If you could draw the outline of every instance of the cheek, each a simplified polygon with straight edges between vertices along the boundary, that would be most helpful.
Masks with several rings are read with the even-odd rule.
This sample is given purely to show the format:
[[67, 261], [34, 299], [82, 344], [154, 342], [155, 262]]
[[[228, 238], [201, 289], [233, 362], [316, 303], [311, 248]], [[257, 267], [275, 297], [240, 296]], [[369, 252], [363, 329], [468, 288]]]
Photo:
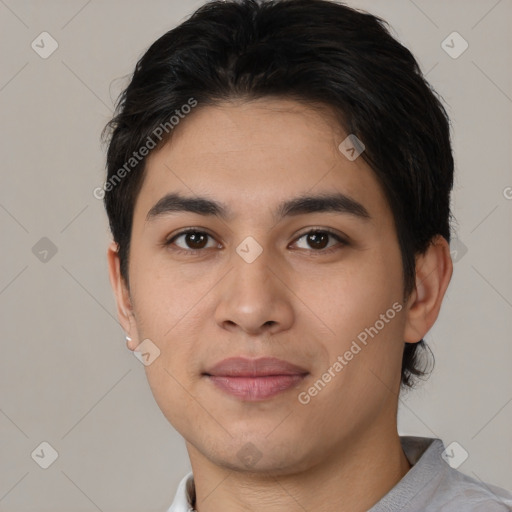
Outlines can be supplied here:
[[372, 397], [378, 402], [388, 395], [387, 389], [395, 388], [400, 372], [403, 343], [404, 320], [402, 298], [402, 275], [400, 255], [393, 247], [388, 251], [378, 249], [367, 251], [349, 265], [339, 266], [339, 271], [330, 273], [329, 279], [309, 280], [309, 287], [304, 286], [298, 293], [308, 294], [306, 302], [314, 307], [323, 324], [328, 325], [329, 331], [322, 341], [327, 353], [326, 360], [316, 369], [320, 375], [342, 356], [344, 369], [337, 373], [330, 393], [325, 394], [325, 400], [338, 402], [343, 395], [345, 401], [351, 402], [350, 407], [361, 407], [358, 401], [361, 396]]
[[[197, 341], [201, 338], [198, 328], [200, 321], [197, 317], [196, 309], [189, 310], [198, 300], [186, 301], [181, 293], [169, 298], [168, 291], [160, 294], [152, 292], [151, 297], [140, 301], [137, 311], [138, 332], [141, 339], [150, 338], [158, 348], [160, 355], [149, 365], [144, 367], [147, 380], [154, 398], [165, 417], [179, 432], [186, 433], [193, 429], [195, 423], [202, 413], [197, 401], [193, 397], [190, 391], [199, 379], [200, 353], [197, 348]], [[154, 291], [153, 283], [149, 281], [145, 283], [148, 290]], [[185, 409], [188, 414], [182, 414]]]
[[200, 301], [212, 286], [211, 276], [207, 279], [201, 278], [189, 283], [183, 281], [182, 275], [174, 270], [146, 264], [147, 265], [134, 265], [132, 291], [139, 340], [150, 339], [159, 350], [159, 354], [153, 363], [145, 367], [147, 378], [156, 400], [165, 411], [180, 410], [188, 399], [183, 387], [187, 386], [196, 378], [199, 365], [197, 343], [201, 338], [200, 334], [206, 301]]
[[325, 324], [333, 336], [346, 340], [351, 339], [364, 329], [374, 324], [396, 302], [402, 302], [402, 286], [401, 263], [398, 255], [387, 254], [382, 257], [383, 249], [376, 249], [356, 254], [347, 261], [329, 268], [318, 268], [312, 273], [300, 273], [293, 290], [319, 318], [319, 324]]
[[206, 266], [185, 263], [181, 264], [172, 261], [166, 256], [164, 251], [153, 252], [147, 251], [141, 251], [133, 261], [130, 277], [132, 284], [132, 295], [136, 301], [134, 305], [137, 315], [137, 322], [140, 334], [165, 343], [178, 331], [182, 328], [182, 323], [190, 323], [190, 318], [194, 318], [202, 308], [202, 302], [216, 282], [216, 276], [214, 272], [208, 272]]
[[166, 418], [178, 432], [185, 436], [196, 428], [198, 422], [204, 423], [205, 419], [204, 411], [200, 406], [200, 402], [188, 390], [188, 383], [185, 376], [178, 371], [179, 366], [173, 367], [167, 364], [163, 356], [156, 360], [149, 366], [145, 367], [146, 373], [146, 377], [155, 401]]

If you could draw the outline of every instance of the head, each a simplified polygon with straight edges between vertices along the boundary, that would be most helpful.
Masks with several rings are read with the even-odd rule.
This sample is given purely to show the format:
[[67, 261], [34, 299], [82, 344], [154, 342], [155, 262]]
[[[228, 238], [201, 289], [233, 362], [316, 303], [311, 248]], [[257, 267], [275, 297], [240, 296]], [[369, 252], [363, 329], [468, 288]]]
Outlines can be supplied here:
[[[451, 276], [450, 241], [450, 193], [454, 179], [448, 117], [434, 90], [427, 84], [412, 54], [391, 36], [383, 20], [325, 0], [209, 2], [189, 19], [157, 40], [140, 59], [128, 86], [119, 99], [115, 118], [108, 124], [107, 180], [104, 199], [114, 240], [108, 252], [111, 281], [116, 293], [120, 323], [133, 339], [132, 347], [149, 338], [161, 355], [145, 368], [153, 393], [164, 414], [192, 445], [218, 462], [235, 468], [236, 462], [227, 455], [250, 441], [267, 453], [269, 466], [310, 464], [333, 449], [328, 440], [348, 438], [360, 427], [368, 431], [378, 418], [396, 415], [397, 392], [414, 384], [414, 377], [425, 375], [423, 337], [435, 321]], [[294, 389], [257, 403], [232, 398], [215, 389], [205, 374], [214, 363], [234, 355], [278, 357], [301, 367], [307, 375]], [[311, 435], [300, 451], [296, 449], [299, 432], [314, 432], [323, 417], [333, 421], [320, 436]], [[267, 438], [283, 417], [283, 406], [294, 412], [294, 427]], [[199, 416], [209, 427], [199, 432], [196, 427]], [[194, 233], [182, 234], [192, 226]]]

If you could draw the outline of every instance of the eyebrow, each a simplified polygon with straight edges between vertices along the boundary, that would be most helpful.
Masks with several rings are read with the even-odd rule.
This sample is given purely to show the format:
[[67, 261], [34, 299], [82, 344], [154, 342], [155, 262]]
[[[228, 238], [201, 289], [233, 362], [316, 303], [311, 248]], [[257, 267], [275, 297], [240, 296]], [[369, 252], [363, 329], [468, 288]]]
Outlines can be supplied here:
[[[334, 212], [349, 215], [362, 220], [367, 220], [371, 219], [369, 212], [363, 205], [354, 199], [342, 193], [335, 193], [331, 194], [304, 195], [285, 201], [278, 206], [274, 213], [274, 219], [278, 221], [289, 216], [325, 212]], [[215, 216], [224, 220], [228, 220], [233, 217], [227, 206], [220, 202], [203, 197], [188, 197], [175, 193], [170, 193], [161, 198], [149, 211], [146, 217], [146, 223], [172, 212], [188, 212], [206, 216]]]

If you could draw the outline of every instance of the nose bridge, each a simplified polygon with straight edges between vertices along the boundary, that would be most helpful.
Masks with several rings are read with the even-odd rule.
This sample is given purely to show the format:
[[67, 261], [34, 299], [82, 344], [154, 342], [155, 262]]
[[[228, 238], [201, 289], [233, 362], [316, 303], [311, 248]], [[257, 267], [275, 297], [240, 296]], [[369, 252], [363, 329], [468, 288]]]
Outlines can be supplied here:
[[271, 270], [271, 249], [267, 247], [264, 248], [254, 237], [249, 236], [244, 239], [236, 248], [232, 258], [234, 286], [238, 286], [241, 289], [248, 287], [249, 291], [258, 289], [262, 285], [269, 286], [269, 280], [273, 274]]
[[287, 299], [286, 291], [280, 281], [276, 276], [278, 270], [272, 267], [278, 262], [272, 257], [271, 249], [265, 248], [253, 239], [244, 239], [236, 248], [231, 259], [231, 269], [224, 284], [222, 292], [219, 296], [219, 302], [217, 306], [216, 317], [218, 324], [226, 326], [235, 324], [246, 331], [258, 332], [264, 326], [280, 324], [281, 327], [288, 327], [292, 319], [291, 305]]

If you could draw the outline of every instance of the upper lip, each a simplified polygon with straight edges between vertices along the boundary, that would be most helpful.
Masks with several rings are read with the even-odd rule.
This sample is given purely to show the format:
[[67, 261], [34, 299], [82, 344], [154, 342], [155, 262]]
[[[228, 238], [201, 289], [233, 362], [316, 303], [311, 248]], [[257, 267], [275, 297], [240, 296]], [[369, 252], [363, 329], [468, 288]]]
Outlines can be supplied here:
[[271, 357], [265, 357], [254, 359], [242, 357], [232, 357], [223, 360], [207, 370], [205, 374], [211, 376], [251, 377], [273, 376], [280, 375], [303, 375], [309, 372], [305, 369], [286, 361]]

